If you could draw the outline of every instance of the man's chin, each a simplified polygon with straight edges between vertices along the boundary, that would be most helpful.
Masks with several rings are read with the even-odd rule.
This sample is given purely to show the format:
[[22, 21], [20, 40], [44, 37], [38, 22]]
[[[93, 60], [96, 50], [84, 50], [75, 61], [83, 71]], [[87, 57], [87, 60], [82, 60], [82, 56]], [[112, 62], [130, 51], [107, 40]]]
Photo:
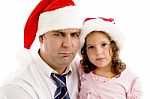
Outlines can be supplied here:
[[61, 63], [65, 64], [69, 64], [74, 60], [72, 59], [68, 58], [70, 59], [64, 58], [61, 60]]

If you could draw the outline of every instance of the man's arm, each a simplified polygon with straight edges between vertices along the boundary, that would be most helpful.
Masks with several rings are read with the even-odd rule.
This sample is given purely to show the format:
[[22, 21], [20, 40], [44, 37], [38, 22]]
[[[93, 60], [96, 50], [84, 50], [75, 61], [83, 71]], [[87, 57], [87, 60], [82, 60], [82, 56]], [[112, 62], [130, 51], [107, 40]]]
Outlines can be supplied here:
[[0, 99], [33, 99], [31, 95], [22, 88], [18, 86], [12, 85], [6, 85], [8, 86], [4, 86], [0, 88]]

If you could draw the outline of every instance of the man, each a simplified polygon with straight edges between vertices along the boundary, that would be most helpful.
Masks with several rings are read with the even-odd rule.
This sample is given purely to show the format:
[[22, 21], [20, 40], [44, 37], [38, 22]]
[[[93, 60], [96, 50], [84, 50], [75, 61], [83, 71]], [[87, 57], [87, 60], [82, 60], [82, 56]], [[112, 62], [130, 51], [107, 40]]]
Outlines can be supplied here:
[[[82, 25], [82, 21], [78, 14], [78, 11], [73, 1], [71, 0], [42, 0], [35, 8], [29, 17], [26, 24], [24, 31], [24, 56], [26, 56], [22, 59], [27, 61], [22, 63], [18, 73], [12, 80], [8, 82], [3, 86], [1, 87], [0, 92], [0, 99], [77, 99], [78, 93], [78, 78], [76, 66], [78, 64], [73, 60], [80, 46], [80, 42], [79, 38], [80, 34], [80, 28]], [[36, 34], [39, 34], [40, 49], [37, 51], [37, 55], [32, 56], [29, 51], [32, 44], [35, 38]]]

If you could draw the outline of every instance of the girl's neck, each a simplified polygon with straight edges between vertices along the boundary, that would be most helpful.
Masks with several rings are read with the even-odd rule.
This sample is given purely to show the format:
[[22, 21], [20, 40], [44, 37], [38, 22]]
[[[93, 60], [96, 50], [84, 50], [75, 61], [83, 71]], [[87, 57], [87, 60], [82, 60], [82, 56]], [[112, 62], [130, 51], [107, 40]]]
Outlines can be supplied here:
[[115, 76], [116, 75], [112, 72], [111, 65], [107, 65], [109, 66], [101, 67], [97, 67], [93, 72], [94, 74], [100, 76], [108, 78], [111, 78]]

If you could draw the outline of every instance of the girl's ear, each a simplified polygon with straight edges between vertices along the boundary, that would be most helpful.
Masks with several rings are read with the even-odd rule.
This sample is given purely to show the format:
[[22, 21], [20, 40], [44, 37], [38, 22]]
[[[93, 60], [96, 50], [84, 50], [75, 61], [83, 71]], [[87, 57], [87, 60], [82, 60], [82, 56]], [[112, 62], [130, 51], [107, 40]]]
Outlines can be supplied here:
[[112, 58], [113, 54], [112, 49], [110, 46], [109, 53]]

